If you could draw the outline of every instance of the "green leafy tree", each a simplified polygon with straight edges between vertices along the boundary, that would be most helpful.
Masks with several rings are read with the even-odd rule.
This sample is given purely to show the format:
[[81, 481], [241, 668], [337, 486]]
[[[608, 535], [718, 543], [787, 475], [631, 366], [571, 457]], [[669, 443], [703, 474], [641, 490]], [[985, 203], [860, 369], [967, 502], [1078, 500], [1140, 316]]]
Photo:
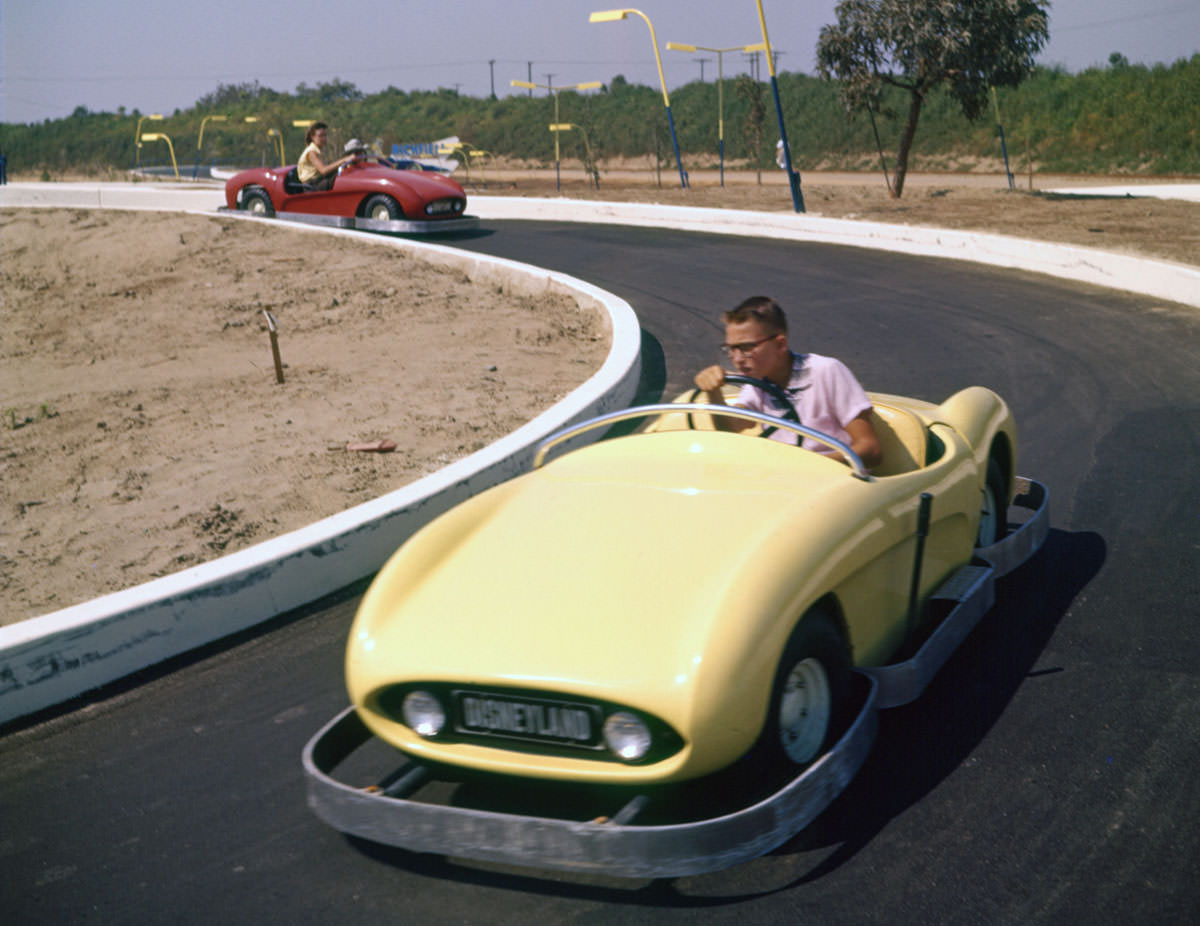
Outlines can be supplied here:
[[922, 107], [930, 92], [943, 84], [969, 121], [977, 119], [987, 111], [989, 87], [1016, 86], [1034, 70], [1034, 57], [1048, 39], [1047, 0], [842, 0], [836, 8], [837, 23], [822, 28], [817, 47], [818, 66], [823, 76], [840, 80], [843, 105], [851, 112], [877, 108], [885, 86], [894, 86], [909, 94], [908, 114], [899, 141], [893, 197], [901, 197], [910, 153]]

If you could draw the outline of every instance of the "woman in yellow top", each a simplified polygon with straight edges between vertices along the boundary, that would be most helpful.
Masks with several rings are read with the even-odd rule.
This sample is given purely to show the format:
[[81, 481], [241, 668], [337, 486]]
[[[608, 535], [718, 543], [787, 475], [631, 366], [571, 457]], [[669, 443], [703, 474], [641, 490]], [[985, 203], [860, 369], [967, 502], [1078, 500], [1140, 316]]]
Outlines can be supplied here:
[[321, 152], [325, 145], [327, 136], [327, 125], [322, 122], [317, 122], [308, 128], [306, 135], [307, 146], [300, 156], [297, 166], [297, 179], [308, 188], [316, 190], [331, 190], [340, 167], [355, 160], [356, 154], [347, 155], [327, 165], [322, 159]]

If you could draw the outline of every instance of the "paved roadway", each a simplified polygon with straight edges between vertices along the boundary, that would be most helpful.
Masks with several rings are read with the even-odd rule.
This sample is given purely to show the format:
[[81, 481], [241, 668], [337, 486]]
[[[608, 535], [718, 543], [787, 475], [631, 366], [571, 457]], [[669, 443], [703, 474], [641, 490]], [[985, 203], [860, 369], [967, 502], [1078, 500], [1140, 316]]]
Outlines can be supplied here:
[[[423, 857], [351, 841], [318, 822], [305, 808], [299, 753], [308, 736], [344, 705], [340, 665], [343, 639], [359, 593], [351, 591], [99, 701], [0, 738], [0, 909], [6, 922], [351, 923], [775, 923], [1176, 923], [1200, 910], [1200, 682], [1198, 678], [1200, 457], [1200, 313], [1142, 298], [957, 263], [833, 247], [620, 228], [499, 223], [461, 246], [529, 261], [580, 276], [629, 299], [644, 322], [651, 393], [683, 389], [693, 368], [715, 359], [716, 312], [752, 293], [774, 294], [789, 311], [798, 346], [844, 357], [868, 387], [936, 400], [969, 383], [992, 385], [1013, 404], [1023, 436], [1021, 470], [1051, 487], [1054, 531], [1041, 555], [1000, 585], [998, 603], [918, 703], [883, 714], [877, 746], [856, 781], [810, 830], [769, 856], [725, 872], [658, 883], [551, 877]], [[697, 542], [719, 548], [720, 524]]]

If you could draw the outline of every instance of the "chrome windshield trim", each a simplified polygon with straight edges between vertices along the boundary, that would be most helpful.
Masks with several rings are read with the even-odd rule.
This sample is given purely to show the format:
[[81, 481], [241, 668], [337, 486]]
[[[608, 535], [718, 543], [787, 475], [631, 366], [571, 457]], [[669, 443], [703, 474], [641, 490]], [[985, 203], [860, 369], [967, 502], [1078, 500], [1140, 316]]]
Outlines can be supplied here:
[[858, 455], [845, 443], [829, 435], [812, 428], [751, 410], [724, 405], [704, 404], [656, 403], [614, 411], [567, 426], [543, 439], [534, 450], [533, 469], [540, 468], [551, 450], [560, 444], [588, 431], [641, 417], [671, 413], [699, 413], [720, 414], [744, 419], [782, 430], [787, 430], [817, 441], [841, 453], [849, 461], [852, 475], [868, 481], [870, 474]]

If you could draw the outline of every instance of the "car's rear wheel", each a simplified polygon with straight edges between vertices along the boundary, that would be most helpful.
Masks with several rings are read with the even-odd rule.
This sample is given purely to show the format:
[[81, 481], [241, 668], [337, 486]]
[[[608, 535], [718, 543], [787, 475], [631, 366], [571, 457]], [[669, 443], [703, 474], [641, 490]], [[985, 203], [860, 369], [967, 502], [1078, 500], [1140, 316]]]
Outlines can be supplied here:
[[988, 547], [1005, 537], [1007, 525], [1007, 489], [1002, 469], [996, 458], [989, 458], [983, 493], [981, 512], [976, 547]]
[[275, 216], [275, 210], [268, 194], [263, 188], [256, 186], [246, 187], [242, 194], [242, 209], [253, 214], [271, 217]]
[[403, 219], [403, 211], [395, 199], [386, 195], [378, 194], [369, 198], [365, 204], [363, 212], [367, 218], [382, 221]]
[[833, 744], [849, 691], [849, 657], [841, 635], [833, 619], [823, 611], [814, 611], [804, 618], [795, 630], [785, 647], [775, 675], [767, 721], [760, 742], [763, 751], [769, 760], [800, 767], [810, 764]]

